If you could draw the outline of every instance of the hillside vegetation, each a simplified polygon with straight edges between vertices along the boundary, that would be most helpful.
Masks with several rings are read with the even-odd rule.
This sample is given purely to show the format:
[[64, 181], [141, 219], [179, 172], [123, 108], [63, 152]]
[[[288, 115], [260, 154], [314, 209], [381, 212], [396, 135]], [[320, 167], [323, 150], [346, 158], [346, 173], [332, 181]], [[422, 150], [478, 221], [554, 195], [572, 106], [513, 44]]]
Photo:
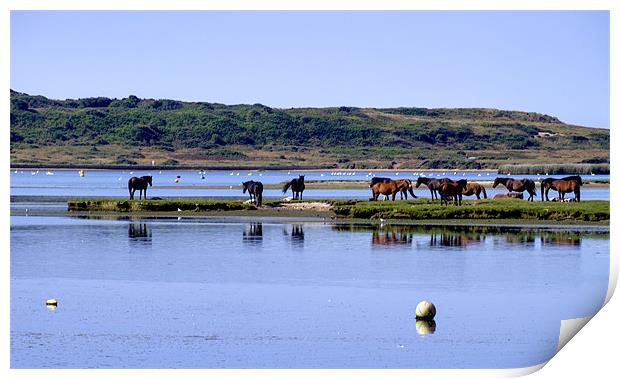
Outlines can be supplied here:
[[354, 168], [496, 168], [502, 164], [529, 163], [605, 163], [609, 161], [609, 130], [566, 125], [554, 117], [537, 113], [484, 109], [370, 108], [343, 107], [278, 109], [259, 104], [249, 105], [229, 105], [201, 102], [186, 102], [164, 99], [142, 99], [132, 96], [123, 99], [95, 98], [57, 100], [11, 91], [10, 140], [11, 138], [11, 164], [150, 165], [153, 159], [158, 165], [171, 166], [178, 165], [212, 167], [227, 165], [239, 165], [247, 167], [314, 166]]

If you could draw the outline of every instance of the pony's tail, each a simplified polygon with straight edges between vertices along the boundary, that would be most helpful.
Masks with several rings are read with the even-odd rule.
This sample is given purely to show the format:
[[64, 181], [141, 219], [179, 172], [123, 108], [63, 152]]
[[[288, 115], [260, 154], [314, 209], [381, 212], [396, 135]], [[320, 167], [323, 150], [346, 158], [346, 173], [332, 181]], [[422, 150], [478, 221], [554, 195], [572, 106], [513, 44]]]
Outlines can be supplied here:
[[289, 189], [292, 184], [293, 183], [289, 182], [285, 184], [283, 188], [282, 193], [286, 193], [288, 189]]
[[487, 199], [487, 194], [486, 190], [484, 186], [481, 186], [482, 191], [483, 193], [484, 199]]
[[257, 205], [258, 207], [262, 206], [262, 192], [256, 195], [256, 199]]

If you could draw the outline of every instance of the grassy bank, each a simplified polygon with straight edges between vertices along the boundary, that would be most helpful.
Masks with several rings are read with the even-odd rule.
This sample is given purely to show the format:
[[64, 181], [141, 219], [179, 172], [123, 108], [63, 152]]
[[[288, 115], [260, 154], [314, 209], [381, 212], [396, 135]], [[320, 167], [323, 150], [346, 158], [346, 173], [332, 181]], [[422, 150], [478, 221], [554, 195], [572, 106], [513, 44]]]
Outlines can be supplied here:
[[592, 173], [606, 175], [610, 173], [610, 164], [559, 164], [527, 165], [523, 164], [521, 165], [503, 165], [499, 166], [498, 171], [499, 174], [538, 174], [561, 175], [574, 175], [572, 174], [588, 175]]
[[69, 199], [67, 209], [71, 212], [153, 213], [180, 212], [200, 214], [218, 212], [234, 212], [234, 215], [268, 217], [280, 215], [280, 211], [313, 217], [331, 215], [341, 218], [378, 220], [383, 219], [418, 220], [511, 220], [565, 222], [593, 222], [607, 224], [610, 218], [610, 208], [609, 201], [583, 201], [578, 203], [527, 202], [516, 199], [465, 200], [463, 206], [444, 206], [429, 200], [399, 201], [373, 201], [337, 200], [286, 202], [273, 200], [265, 202], [263, 207], [259, 208], [239, 200], [172, 199], [168, 200], [130, 200], [129, 199]]
[[437, 203], [432, 203], [428, 200], [404, 201], [392, 202], [388, 201], [372, 202], [368, 201], [352, 202], [333, 202], [332, 210], [337, 216], [344, 217], [366, 219], [413, 219], [424, 220], [447, 219], [470, 219], [474, 220], [491, 219], [512, 219], [558, 221], [608, 222], [610, 217], [609, 201], [585, 201], [575, 203], [528, 202], [516, 199], [487, 200], [465, 201], [462, 206], [442, 206]]
[[70, 199], [68, 202], [68, 211], [73, 212], [85, 211], [94, 212], [168, 212], [187, 211], [203, 212], [206, 211], [224, 211], [247, 210], [257, 209], [254, 205], [245, 203], [241, 201], [227, 200], [193, 199], [148, 200], [103, 199]]

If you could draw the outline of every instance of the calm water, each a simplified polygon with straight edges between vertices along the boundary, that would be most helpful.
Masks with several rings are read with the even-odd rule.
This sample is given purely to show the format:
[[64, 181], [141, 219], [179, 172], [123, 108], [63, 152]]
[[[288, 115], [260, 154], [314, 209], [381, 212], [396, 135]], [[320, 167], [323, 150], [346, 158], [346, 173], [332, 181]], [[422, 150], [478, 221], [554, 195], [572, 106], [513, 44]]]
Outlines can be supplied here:
[[[125, 171], [118, 170], [87, 171], [84, 177], [79, 176], [77, 170], [59, 170], [51, 171], [49, 176], [45, 170], [10, 171], [11, 183], [11, 196], [31, 196], [96, 197], [105, 196], [118, 197], [127, 196], [127, 180], [133, 176], [153, 175], [153, 187], [148, 190], [149, 196], [170, 197], [225, 197], [238, 198], [243, 196], [239, 188], [215, 189], [198, 189], [191, 186], [238, 186], [242, 181], [257, 180], [267, 184], [275, 184], [290, 180], [300, 175], [305, 175], [306, 180], [370, 180], [373, 175], [397, 178], [416, 178], [422, 173], [416, 172], [377, 172], [343, 171], [325, 172], [267, 171], [263, 172], [251, 171], [236, 171], [232, 172], [214, 171], [201, 172], [197, 171]], [[340, 190], [313, 190], [309, 189], [304, 192], [304, 197], [310, 199], [333, 198], [368, 199], [370, 195], [369, 189]], [[493, 181], [498, 174], [487, 172], [473, 172], [461, 173], [446, 171], [424, 172], [424, 176], [441, 178], [446, 177], [457, 179], [465, 178], [471, 181]], [[582, 188], [582, 200], [609, 200], [609, 187], [603, 188]], [[290, 190], [286, 196], [278, 189], [266, 189], [263, 196], [268, 199], [279, 198], [291, 195]], [[415, 190], [416, 195], [422, 197], [430, 197], [429, 191], [423, 186]], [[497, 193], [505, 193], [506, 189], [501, 186], [496, 189], [489, 189], [488, 193], [491, 198]], [[583, 175], [584, 179], [609, 179], [609, 175]], [[513, 175], [514, 178], [528, 177], [537, 180], [545, 178], [544, 174], [539, 176], [535, 175]], [[181, 176], [179, 183], [175, 183], [176, 176]], [[552, 196], [556, 196], [556, 192], [551, 191]]]
[[[105, 220], [73, 217], [13, 216], [11, 220], [11, 366], [15, 368], [33, 367], [125, 367], [148, 368], [173, 367], [239, 367], [352, 368], [383, 367], [428, 368], [492, 367], [497, 368], [529, 366], [548, 360], [556, 350], [561, 320], [592, 315], [602, 306], [607, 288], [609, 267], [609, 232], [503, 228], [428, 227], [303, 223], [298, 224], [215, 222], [204, 219]], [[419, 334], [413, 314], [417, 303], [425, 298], [434, 302], [438, 309], [435, 334]], [[56, 297], [60, 303], [56, 310], [46, 309], [45, 300]]]

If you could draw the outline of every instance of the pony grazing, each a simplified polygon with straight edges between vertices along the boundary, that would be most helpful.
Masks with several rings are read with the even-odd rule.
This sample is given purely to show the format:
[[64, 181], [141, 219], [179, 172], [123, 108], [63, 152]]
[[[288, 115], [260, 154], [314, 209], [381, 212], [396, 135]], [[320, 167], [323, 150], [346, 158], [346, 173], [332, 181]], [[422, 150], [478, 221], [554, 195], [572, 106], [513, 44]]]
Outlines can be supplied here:
[[129, 179], [128, 183], [128, 187], [130, 199], [134, 199], [134, 194], [136, 190], [140, 190], [139, 198], [142, 199], [142, 191], [144, 191], [144, 199], [147, 199], [146, 195], [148, 186], [152, 186], [152, 176], [144, 176], [140, 177], [133, 177]]
[[455, 205], [461, 205], [463, 192], [467, 185], [467, 179], [462, 179], [455, 182], [453, 181], [445, 181], [440, 185], [439, 192], [441, 195], [441, 204], [445, 203], [447, 205], [449, 201], [453, 199]]
[[303, 198], [303, 192], [305, 189], [304, 179], [304, 175], [301, 175], [297, 178], [293, 179], [285, 184], [282, 191], [284, 193], [286, 193], [289, 188], [291, 188], [293, 195], [293, 199], [298, 200], [296, 199], [302, 200]]
[[262, 203], [263, 183], [256, 181], [242, 182], [243, 190], [244, 195], [248, 191], [250, 197], [250, 201], [255, 203], [257, 207], [261, 207]]
[[431, 200], [439, 199], [439, 191], [441, 184], [447, 181], [456, 183], [456, 182], [448, 178], [437, 179], [433, 178], [422, 177], [418, 177], [415, 188], [419, 188], [423, 184], [429, 188], [431, 195]]
[[[400, 194], [400, 199], [403, 200], [403, 197], [406, 201], [408, 198], [408, 192], [413, 198], [417, 198], [417, 197], [413, 192], [413, 186], [411, 180], [407, 179], [403, 179], [408, 181], [409, 182], [409, 186], [401, 189]], [[380, 183], [387, 183], [392, 182], [392, 178], [378, 177], [373, 177], [371, 180], [369, 187], [372, 188], [375, 184]], [[386, 199], [388, 198], [386, 195]]]
[[407, 179], [403, 179], [401, 180], [392, 180], [388, 182], [378, 182], [371, 186], [372, 196], [373, 194], [372, 200], [374, 201], [378, 200], [379, 195], [383, 194], [387, 197], [391, 195], [394, 202], [396, 194], [402, 191], [407, 191], [411, 194], [413, 198], [417, 198], [412, 189], [413, 186], [411, 180]]
[[[560, 199], [564, 199], [564, 194], [567, 193], [574, 192], [575, 194], [576, 201], [580, 201], [580, 188], [583, 184], [581, 176], [575, 175], [577, 176], [568, 176], [561, 179], [549, 178], [543, 179], [541, 182], [541, 195], [542, 201], [549, 201], [548, 193], [550, 189], [558, 191]], [[563, 182], [572, 182], [570, 183], [561, 183]]]
[[487, 198], [487, 194], [485, 188], [481, 185], [478, 183], [467, 183], [467, 184], [463, 191], [463, 195], [465, 196], [469, 196], [476, 195], [477, 199], [481, 199], [480, 194], [482, 193], [485, 199]]
[[529, 179], [516, 180], [509, 178], [499, 178], [499, 177], [494, 180], [493, 188], [495, 188], [500, 184], [504, 185], [510, 192], [522, 192], [527, 191], [529, 195], [528, 201], [534, 201], [534, 197], [536, 194], [535, 184], [533, 180]]
[[548, 178], [541, 181], [541, 196], [543, 201], [549, 201], [548, 194], [549, 190], [552, 189], [558, 192], [560, 200], [564, 200], [566, 192], [567, 193], [575, 192], [575, 200], [579, 202], [580, 200], [580, 189], [582, 181], [580, 177], [571, 176], [560, 179]]

